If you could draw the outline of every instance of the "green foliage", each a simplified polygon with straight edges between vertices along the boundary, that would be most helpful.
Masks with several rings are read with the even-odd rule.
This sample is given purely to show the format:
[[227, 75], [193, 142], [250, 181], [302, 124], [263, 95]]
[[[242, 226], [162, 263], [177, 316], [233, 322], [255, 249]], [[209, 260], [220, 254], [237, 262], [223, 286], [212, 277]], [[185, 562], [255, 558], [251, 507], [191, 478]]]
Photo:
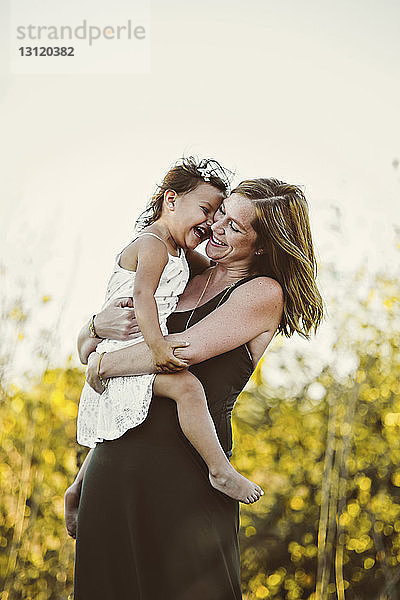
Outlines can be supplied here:
[[77, 401], [83, 381], [81, 370], [67, 368], [46, 371], [40, 381], [28, 391], [21, 390], [14, 386], [4, 394], [0, 405], [0, 420], [2, 424], [0, 459], [0, 486], [2, 491], [0, 503], [1, 518], [0, 531], [0, 545], [2, 550], [0, 560], [1, 598], [42, 600], [53, 599], [67, 599], [72, 588], [74, 551], [74, 542], [67, 535], [63, 519], [63, 498], [65, 490], [73, 480], [77, 471], [77, 451], [75, 422], [77, 411]]
[[[245, 474], [263, 486], [265, 494], [257, 504], [241, 509], [242, 575], [244, 598], [281, 600], [310, 599], [396, 599], [400, 583], [400, 418], [399, 283], [379, 277], [370, 293], [349, 315], [343, 315], [332, 355], [337, 358], [295, 391], [268, 383], [268, 364], [274, 352], [282, 361], [287, 348], [286, 342], [269, 349], [246, 390], [241, 396], [234, 414], [234, 464]], [[68, 365], [63, 369], [46, 369], [43, 376], [22, 389], [7, 382], [3, 370], [0, 407], [1, 436], [0, 463], [0, 549], [0, 600], [67, 600], [72, 594], [74, 541], [67, 536], [63, 519], [63, 493], [76, 475], [78, 447], [75, 440], [77, 405], [83, 380], [83, 372]], [[16, 340], [20, 336], [23, 308], [19, 307], [20, 314], [10, 313], [8, 319], [17, 319]], [[345, 356], [349, 357], [347, 374], [337, 364]], [[300, 358], [296, 358], [297, 367], [304, 368]], [[287, 372], [288, 380], [296, 375]]]
[[[241, 395], [234, 418], [235, 464], [242, 472], [262, 485], [266, 493], [259, 503], [241, 510], [242, 581], [246, 598], [288, 599], [395, 599], [400, 595], [400, 416], [399, 283], [379, 277], [366, 300], [360, 303], [357, 312], [344, 320], [347, 324], [333, 349], [339, 359], [346, 352], [356, 366], [347, 376], [339, 375], [336, 363], [327, 365], [314, 382], [308, 382], [293, 398], [268, 386], [263, 378], [263, 364], [259, 367], [248, 390]], [[380, 311], [385, 318], [376, 319], [375, 314]]]

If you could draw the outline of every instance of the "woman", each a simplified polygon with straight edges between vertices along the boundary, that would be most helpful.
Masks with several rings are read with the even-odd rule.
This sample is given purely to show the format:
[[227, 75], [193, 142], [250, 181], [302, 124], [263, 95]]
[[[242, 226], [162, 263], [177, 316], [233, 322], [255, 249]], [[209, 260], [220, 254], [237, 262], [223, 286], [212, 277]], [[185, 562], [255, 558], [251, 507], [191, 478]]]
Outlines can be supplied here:
[[[210, 487], [205, 464], [179, 429], [175, 403], [165, 398], [154, 397], [146, 421], [117, 440], [100, 444], [89, 454], [75, 482], [66, 493], [66, 505], [71, 511], [79, 501], [75, 574], [75, 600], [97, 599], [230, 600], [241, 598], [239, 553], [237, 536], [239, 524], [238, 503]], [[230, 417], [236, 399], [276, 331], [290, 337], [295, 332], [307, 337], [312, 329], [316, 330], [323, 316], [322, 301], [315, 282], [316, 264], [309, 225], [307, 203], [300, 189], [273, 179], [257, 179], [242, 182], [216, 212], [206, 252], [215, 265], [204, 264], [204, 270], [190, 281], [168, 323], [171, 338], [177, 345], [176, 354], [203, 383], [222, 447], [230, 457], [232, 447]], [[155, 372], [146, 345], [138, 344], [104, 356], [97, 374], [98, 356], [95, 352], [89, 356], [87, 376], [92, 387], [102, 390], [99, 378]], [[96, 326], [97, 334], [110, 337], [118, 310], [115, 306], [97, 317]], [[87, 333], [80, 336], [81, 359], [85, 360], [94, 347]], [[166, 375], [172, 386], [179, 373]]]

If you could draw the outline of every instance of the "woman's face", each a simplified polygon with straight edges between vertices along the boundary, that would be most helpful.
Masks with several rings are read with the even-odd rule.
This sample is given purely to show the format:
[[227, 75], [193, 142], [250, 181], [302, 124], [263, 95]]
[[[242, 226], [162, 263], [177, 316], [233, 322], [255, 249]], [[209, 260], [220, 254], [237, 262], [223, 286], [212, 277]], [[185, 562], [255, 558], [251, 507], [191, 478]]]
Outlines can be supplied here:
[[214, 223], [211, 228], [211, 236], [207, 244], [206, 249], [207, 256], [211, 259], [219, 263], [236, 263], [249, 268], [253, 261], [256, 250], [256, 243], [257, 235], [251, 224], [256, 216], [255, 209], [252, 201], [239, 194], [233, 193], [226, 199], [221, 204], [214, 216]]

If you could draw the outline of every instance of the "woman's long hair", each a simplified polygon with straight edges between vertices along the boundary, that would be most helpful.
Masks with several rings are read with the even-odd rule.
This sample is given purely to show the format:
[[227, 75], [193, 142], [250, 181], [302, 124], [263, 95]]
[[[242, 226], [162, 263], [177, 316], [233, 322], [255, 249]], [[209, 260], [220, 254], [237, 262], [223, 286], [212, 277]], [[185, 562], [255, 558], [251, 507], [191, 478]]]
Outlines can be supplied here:
[[136, 222], [135, 229], [139, 231], [155, 222], [161, 217], [164, 195], [167, 190], [172, 190], [181, 195], [192, 191], [201, 183], [206, 182], [219, 190], [224, 198], [229, 195], [232, 172], [224, 168], [214, 159], [208, 159], [206, 158], [199, 160], [192, 156], [178, 160], [174, 165], [167, 173], [153, 195], [145, 210], [139, 217]]
[[281, 320], [277, 332], [290, 337], [296, 332], [306, 339], [310, 337], [309, 333], [313, 329], [315, 333], [324, 316], [323, 302], [316, 283], [317, 267], [310, 227], [308, 205], [302, 190], [297, 186], [288, 184], [273, 178], [260, 178], [241, 182], [232, 192], [239, 194], [251, 200], [255, 206], [256, 216], [252, 225], [257, 234], [257, 248], [263, 251], [261, 255], [256, 255], [254, 267], [256, 272], [276, 279], [282, 287], [284, 295], [284, 306]]

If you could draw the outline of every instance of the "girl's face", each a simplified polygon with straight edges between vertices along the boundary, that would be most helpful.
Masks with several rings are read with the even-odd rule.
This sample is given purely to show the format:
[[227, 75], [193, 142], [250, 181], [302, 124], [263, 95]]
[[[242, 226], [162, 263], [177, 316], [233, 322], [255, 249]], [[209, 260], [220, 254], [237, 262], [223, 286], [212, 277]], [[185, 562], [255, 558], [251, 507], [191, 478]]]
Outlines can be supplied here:
[[219, 190], [208, 183], [203, 182], [199, 184], [195, 189], [181, 196], [175, 196], [173, 204], [173, 233], [175, 242], [182, 248], [187, 249], [194, 249], [202, 241], [208, 237], [215, 213], [223, 199], [223, 194]]
[[207, 256], [211, 259], [223, 264], [230, 264], [235, 263], [249, 269], [254, 259], [254, 255], [257, 249], [256, 246], [257, 234], [251, 225], [256, 215], [253, 203], [247, 198], [239, 194], [233, 193], [226, 199], [221, 204], [215, 214], [214, 223], [211, 228], [211, 236], [207, 244], [206, 249]]

